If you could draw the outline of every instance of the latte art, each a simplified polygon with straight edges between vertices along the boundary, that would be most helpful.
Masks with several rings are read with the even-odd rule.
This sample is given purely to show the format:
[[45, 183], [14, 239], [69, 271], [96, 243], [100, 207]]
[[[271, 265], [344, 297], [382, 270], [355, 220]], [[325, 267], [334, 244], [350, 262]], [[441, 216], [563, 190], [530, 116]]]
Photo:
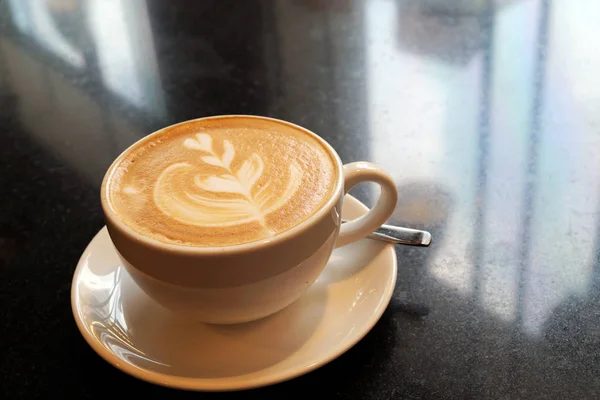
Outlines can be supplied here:
[[[259, 189], [256, 186], [264, 171], [264, 161], [257, 153], [253, 153], [234, 171], [231, 164], [235, 156], [235, 146], [228, 140], [223, 141], [224, 152], [220, 155], [215, 152], [212, 146], [212, 137], [205, 133], [201, 133], [192, 138], [188, 138], [182, 143], [185, 147], [196, 150], [203, 155], [199, 157], [202, 162], [220, 168], [222, 175], [202, 175], [202, 168], [188, 163], [175, 163], [166, 168], [158, 178], [154, 191], [154, 202], [163, 213], [184, 223], [200, 226], [217, 226], [236, 225], [257, 221], [266, 229], [271, 231], [264, 217], [287, 203], [297, 190], [302, 178], [303, 172], [294, 160], [290, 166], [289, 180], [283, 192], [271, 190], [271, 181], [267, 180]], [[180, 193], [171, 189], [170, 180], [192, 173], [195, 187]], [[233, 197], [211, 197], [201, 194], [207, 192], [233, 195]], [[279, 192], [278, 198], [274, 197]]]
[[234, 245], [263, 239], [285, 231], [297, 225], [313, 214], [331, 197], [338, 178], [334, 159], [321, 143], [309, 133], [290, 125], [270, 120], [245, 117], [222, 117], [196, 120], [166, 128], [135, 145], [116, 166], [108, 187], [111, 206], [124, 222], [139, 233], [167, 243], [209, 247]]

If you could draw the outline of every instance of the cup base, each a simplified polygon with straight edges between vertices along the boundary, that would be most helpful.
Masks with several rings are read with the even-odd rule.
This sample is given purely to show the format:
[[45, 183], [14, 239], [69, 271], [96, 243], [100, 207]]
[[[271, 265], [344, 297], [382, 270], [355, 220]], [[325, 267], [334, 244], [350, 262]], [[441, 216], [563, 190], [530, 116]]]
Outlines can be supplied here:
[[[136, 284], [122, 264], [104, 227], [90, 243], [81, 258], [74, 275], [71, 296], [73, 312], [78, 328], [89, 345], [106, 361], [137, 378], [161, 385], [189, 390], [224, 391], [247, 389], [281, 382], [309, 372], [335, 359], [356, 344], [378, 321], [390, 301], [395, 286], [397, 265], [394, 246], [373, 240], [366, 239], [335, 250], [326, 267], [319, 277], [298, 300], [274, 314], [252, 322], [232, 325], [216, 325], [197, 322], [168, 311], [146, 295]], [[344, 201], [343, 217], [354, 218], [366, 212], [366, 207], [348, 195]]]

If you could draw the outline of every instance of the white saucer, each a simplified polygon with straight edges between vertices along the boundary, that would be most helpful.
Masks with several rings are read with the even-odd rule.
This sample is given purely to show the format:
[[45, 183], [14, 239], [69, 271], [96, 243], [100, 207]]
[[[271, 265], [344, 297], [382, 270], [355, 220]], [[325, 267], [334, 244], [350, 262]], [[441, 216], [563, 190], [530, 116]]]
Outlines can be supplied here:
[[[156, 384], [183, 389], [211, 391], [237, 390], [264, 386], [293, 378], [311, 371], [335, 359], [361, 340], [381, 317], [394, 291], [397, 267], [395, 250], [392, 245], [366, 239], [336, 250], [321, 276], [303, 297], [287, 308], [265, 319], [245, 324], [229, 326], [208, 325], [180, 319], [164, 309], [144, 294], [135, 284], [121, 265], [105, 227], [94, 238], [83, 253], [74, 275], [71, 294], [72, 308], [77, 325], [84, 338], [101, 357], [123, 371], [136, 377]], [[343, 218], [353, 218], [365, 212], [365, 206], [350, 196], [346, 196]]]

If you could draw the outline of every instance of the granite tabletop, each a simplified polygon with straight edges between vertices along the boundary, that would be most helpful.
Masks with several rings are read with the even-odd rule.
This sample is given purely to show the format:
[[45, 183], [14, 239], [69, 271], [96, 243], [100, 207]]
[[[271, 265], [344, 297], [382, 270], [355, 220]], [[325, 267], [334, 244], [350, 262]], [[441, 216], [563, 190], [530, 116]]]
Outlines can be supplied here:
[[[346, 399], [600, 399], [600, 97], [599, 2], [559, 0], [382, 0], [360, 1], [334, 0], [244, 1], [0, 0], [0, 380], [0, 398], [104, 398], [126, 396], [281, 398], [294, 395]], [[104, 224], [98, 191], [104, 172], [118, 154], [135, 141], [161, 127], [188, 119], [219, 114], [255, 114], [285, 119], [315, 131], [335, 147], [344, 162], [370, 160], [388, 169], [398, 184], [399, 202], [391, 222], [432, 232], [435, 242], [428, 248], [397, 246], [398, 280], [393, 299], [379, 322], [361, 342], [325, 367], [288, 382], [246, 392], [223, 394], [191, 393], [160, 387], [132, 378], [105, 362], [88, 346], [76, 328], [70, 305], [71, 278], [83, 249]], [[369, 206], [375, 204], [377, 188], [362, 184], [350, 192]]]

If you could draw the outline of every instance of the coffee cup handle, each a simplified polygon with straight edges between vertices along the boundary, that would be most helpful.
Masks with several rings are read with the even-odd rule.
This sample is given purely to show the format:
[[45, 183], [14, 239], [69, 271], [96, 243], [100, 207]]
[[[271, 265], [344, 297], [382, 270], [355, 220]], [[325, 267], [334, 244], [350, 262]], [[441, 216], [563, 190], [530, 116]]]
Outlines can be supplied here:
[[341, 247], [361, 239], [368, 235], [377, 229], [392, 215], [396, 205], [398, 196], [395, 182], [389, 174], [380, 167], [374, 164], [367, 162], [356, 162], [343, 165], [344, 185], [344, 194], [347, 194], [350, 189], [361, 182], [376, 182], [381, 188], [381, 194], [375, 206], [366, 213], [360, 217], [342, 224], [339, 235], [336, 242], [335, 247]]

